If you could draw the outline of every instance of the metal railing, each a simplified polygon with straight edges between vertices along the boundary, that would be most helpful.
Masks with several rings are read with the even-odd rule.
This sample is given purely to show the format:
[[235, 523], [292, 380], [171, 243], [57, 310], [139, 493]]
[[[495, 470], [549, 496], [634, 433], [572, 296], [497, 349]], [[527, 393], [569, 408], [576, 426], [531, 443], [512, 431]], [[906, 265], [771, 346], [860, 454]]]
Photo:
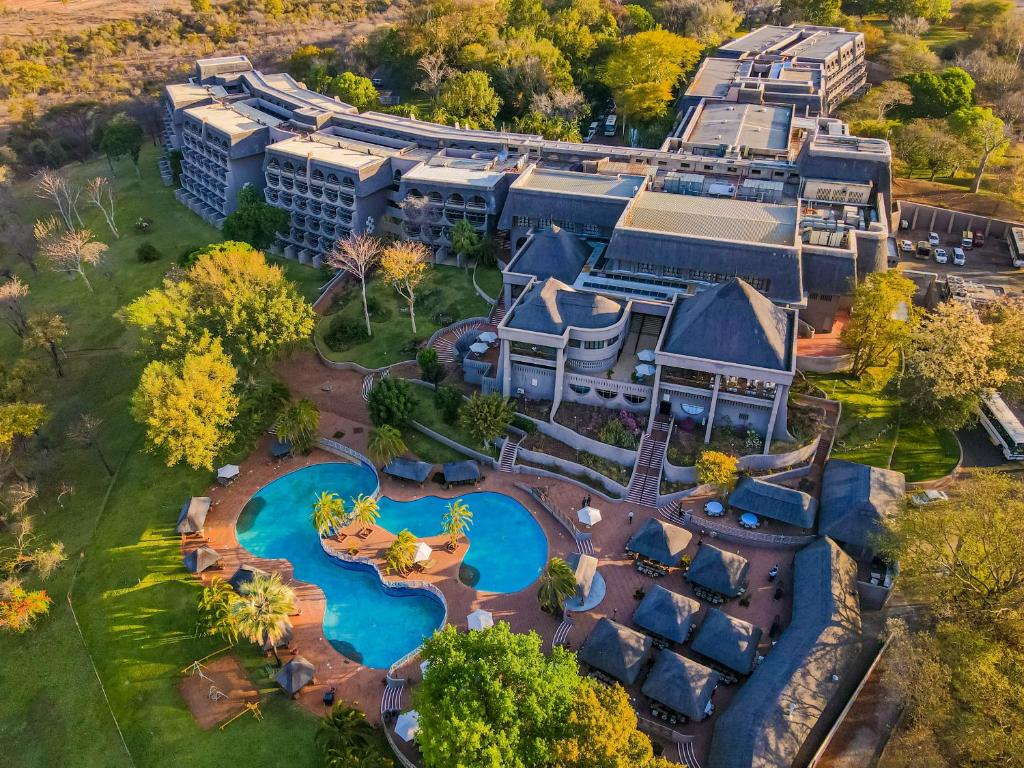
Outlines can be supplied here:
[[545, 497], [538, 493], [538, 489], [515, 481], [514, 486], [528, 494], [546, 511], [568, 531], [571, 533], [575, 541], [586, 541], [592, 539], [592, 534], [580, 531], [569, 517], [555, 508]]
[[687, 527], [710, 531], [718, 536], [752, 544], [756, 546], [798, 546], [810, 543], [816, 538], [812, 535], [793, 535], [771, 534], [732, 527], [721, 522], [702, 518], [696, 519], [690, 511], [686, 511], [681, 515], [675, 514], [671, 515]]
[[317, 439], [317, 444], [321, 449], [339, 456], [353, 460], [368, 469], [373, 475], [376, 482], [376, 486], [370, 496], [376, 499], [380, 497], [381, 493], [381, 489], [379, 475], [375, 466], [368, 458], [359, 452], [343, 444], [336, 440], [321, 437]]

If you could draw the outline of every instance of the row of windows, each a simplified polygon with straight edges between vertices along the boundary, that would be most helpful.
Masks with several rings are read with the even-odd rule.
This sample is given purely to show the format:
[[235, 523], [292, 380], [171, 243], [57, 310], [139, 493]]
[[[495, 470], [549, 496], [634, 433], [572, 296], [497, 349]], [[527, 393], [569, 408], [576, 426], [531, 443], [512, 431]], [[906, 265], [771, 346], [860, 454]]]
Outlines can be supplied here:
[[[607, 400], [611, 400], [621, 394], [613, 390], [609, 390], [598, 388], [593, 390], [589, 387], [577, 384], [569, 384], [569, 388], [578, 395], [585, 396], [589, 394], [593, 391], [601, 398]], [[621, 396], [628, 402], [635, 405], [643, 404], [649, 398], [645, 395], [629, 393], [625, 393]]]

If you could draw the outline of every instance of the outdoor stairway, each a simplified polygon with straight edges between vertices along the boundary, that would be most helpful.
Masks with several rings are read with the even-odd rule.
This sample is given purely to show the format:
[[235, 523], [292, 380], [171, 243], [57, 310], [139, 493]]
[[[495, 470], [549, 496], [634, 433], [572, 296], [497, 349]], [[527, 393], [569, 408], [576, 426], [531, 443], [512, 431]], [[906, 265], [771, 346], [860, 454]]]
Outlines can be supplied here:
[[388, 711], [397, 711], [401, 709], [402, 694], [404, 689], [404, 680], [396, 680], [388, 679], [381, 701], [381, 715]]
[[672, 426], [672, 417], [659, 414], [655, 419], [651, 432], [643, 434], [626, 498], [626, 502], [655, 508], [660, 492], [660, 483], [665, 453]]
[[485, 324], [481, 322], [474, 322], [459, 326], [455, 329], [444, 333], [434, 342], [433, 346], [437, 352], [439, 360], [442, 364], [452, 364], [457, 362], [457, 354], [455, 348], [456, 343], [465, 335], [485, 327]]
[[489, 318], [490, 323], [496, 325], [500, 324], [506, 313], [504, 293], [503, 289], [498, 300], [492, 308]]
[[505, 440], [502, 445], [498, 466], [499, 471], [508, 473], [512, 472], [515, 464], [519, 446], [523, 438], [518, 436], [509, 435]]
[[677, 500], [666, 506], [659, 509], [660, 514], [670, 522], [679, 525], [683, 525], [685, 519], [681, 511], [681, 502]]
[[364, 401], [368, 401], [370, 391], [377, 382], [387, 376], [389, 372], [386, 369], [385, 371], [372, 373], [367, 376], [362, 380], [361, 389], [361, 396]]
[[572, 621], [567, 618], [563, 618], [563, 620], [556, 630], [552, 639], [552, 648], [559, 645], [566, 645], [568, 634], [572, 627]]
[[677, 743], [680, 762], [689, 768], [702, 768], [696, 758], [693, 745], [693, 739], [687, 741]]
[[578, 552], [581, 554], [594, 555], [595, 553], [592, 540], [589, 534], [577, 534], [575, 538]]

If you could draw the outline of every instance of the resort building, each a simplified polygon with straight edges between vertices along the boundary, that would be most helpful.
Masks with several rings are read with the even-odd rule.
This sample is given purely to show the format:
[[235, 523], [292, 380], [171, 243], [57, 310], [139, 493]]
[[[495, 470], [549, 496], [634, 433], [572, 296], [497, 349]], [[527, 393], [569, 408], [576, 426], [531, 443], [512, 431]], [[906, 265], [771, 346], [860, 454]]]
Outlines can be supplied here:
[[841, 103], [866, 86], [865, 39], [861, 32], [849, 32], [841, 28], [794, 24], [790, 26], [763, 26], [718, 48], [716, 56], [705, 59], [692, 79], [683, 99], [684, 110], [695, 105], [702, 99], [743, 104], [776, 104], [793, 106], [799, 114], [807, 116], [828, 115]]

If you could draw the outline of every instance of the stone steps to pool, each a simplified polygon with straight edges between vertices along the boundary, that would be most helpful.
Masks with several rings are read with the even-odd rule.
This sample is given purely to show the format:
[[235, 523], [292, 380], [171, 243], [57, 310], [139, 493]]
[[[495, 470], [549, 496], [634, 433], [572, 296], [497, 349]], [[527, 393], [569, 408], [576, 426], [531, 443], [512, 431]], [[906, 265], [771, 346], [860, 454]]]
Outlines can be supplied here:
[[499, 471], [508, 473], [512, 472], [515, 464], [519, 446], [523, 438], [515, 435], [509, 435], [502, 444], [498, 467]]

